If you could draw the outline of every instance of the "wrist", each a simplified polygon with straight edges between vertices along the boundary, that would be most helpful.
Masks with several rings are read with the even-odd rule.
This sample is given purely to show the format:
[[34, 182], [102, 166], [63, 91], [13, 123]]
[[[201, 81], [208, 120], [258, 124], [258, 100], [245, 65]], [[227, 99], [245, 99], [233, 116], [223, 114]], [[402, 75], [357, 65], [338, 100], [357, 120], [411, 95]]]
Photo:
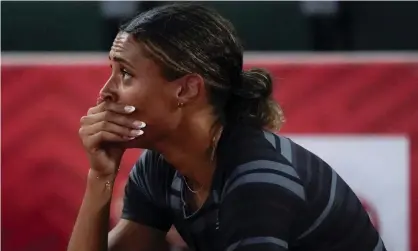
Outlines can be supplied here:
[[116, 178], [116, 173], [110, 174], [104, 174], [100, 172], [98, 172], [90, 168], [87, 179], [88, 187], [92, 188], [93, 187], [99, 187], [101, 191], [102, 190], [107, 191], [113, 191], [114, 183], [114, 182]]
[[104, 173], [99, 171], [93, 170], [95, 169], [90, 169], [88, 173], [88, 178], [89, 180], [94, 179], [107, 180], [114, 181], [116, 179], [117, 173], [118, 172], [112, 173]]

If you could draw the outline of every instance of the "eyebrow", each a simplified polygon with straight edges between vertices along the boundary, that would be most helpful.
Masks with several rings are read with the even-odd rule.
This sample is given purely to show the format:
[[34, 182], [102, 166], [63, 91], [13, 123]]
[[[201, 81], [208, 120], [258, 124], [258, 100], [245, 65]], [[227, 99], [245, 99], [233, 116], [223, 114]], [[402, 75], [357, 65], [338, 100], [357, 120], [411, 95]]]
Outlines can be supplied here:
[[114, 56], [113, 58], [109, 56], [109, 60], [111, 60], [112, 62], [112, 60], [117, 62], [126, 64], [127, 65], [132, 68], [133, 68], [133, 65], [129, 63], [126, 59], [123, 58], [118, 56]]

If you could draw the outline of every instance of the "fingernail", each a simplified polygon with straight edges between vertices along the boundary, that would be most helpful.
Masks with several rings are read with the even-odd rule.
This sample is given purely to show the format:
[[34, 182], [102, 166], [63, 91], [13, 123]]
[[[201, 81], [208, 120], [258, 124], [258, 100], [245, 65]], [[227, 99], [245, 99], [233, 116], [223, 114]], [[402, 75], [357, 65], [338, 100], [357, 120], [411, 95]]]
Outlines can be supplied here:
[[128, 140], [132, 140], [136, 138], [134, 137], [123, 137]]
[[138, 136], [142, 135], [144, 132], [141, 130], [132, 130], [131, 133], [131, 135]]
[[146, 123], [141, 121], [134, 121], [133, 124], [134, 127], [140, 129], [144, 128], [146, 125]]
[[131, 106], [125, 106], [124, 109], [124, 111], [128, 113], [133, 113], [131, 112], [135, 111], [135, 107]]

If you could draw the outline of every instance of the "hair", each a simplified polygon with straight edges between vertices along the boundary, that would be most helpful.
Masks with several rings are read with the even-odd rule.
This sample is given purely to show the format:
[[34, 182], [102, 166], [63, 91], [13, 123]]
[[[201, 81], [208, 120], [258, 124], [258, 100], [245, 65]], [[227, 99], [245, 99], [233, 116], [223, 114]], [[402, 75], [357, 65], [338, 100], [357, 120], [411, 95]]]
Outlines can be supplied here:
[[204, 6], [187, 3], [175, 3], [161, 6], [140, 14], [121, 26], [120, 31], [126, 32], [132, 35], [143, 45], [149, 55], [159, 66], [164, 77], [170, 81], [191, 73], [199, 74], [203, 77], [209, 98], [209, 102], [213, 106], [215, 114], [223, 123], [245, 123], [264, 128], [279, 130], [284, 120], [282, 109], [272, 97], [273, 84], [271, 76], [267, 71], [260, 69], [254, 69], [247, 71], [243, 71], [243, 48], [232, 24], [215, 11]]

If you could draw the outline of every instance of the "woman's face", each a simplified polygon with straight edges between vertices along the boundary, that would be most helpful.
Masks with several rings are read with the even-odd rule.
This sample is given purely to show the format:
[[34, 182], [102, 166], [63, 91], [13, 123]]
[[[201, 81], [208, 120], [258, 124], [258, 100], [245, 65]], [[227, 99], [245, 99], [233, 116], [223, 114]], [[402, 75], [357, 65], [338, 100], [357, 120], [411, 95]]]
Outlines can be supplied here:
[[[169, 82], [162, 76], [159, 66], [150, 58], [146, 56], [144, 49], [134, 38], [133, 36], [122, 32], [117, 35], [115, 39], [109, 55], [111, 69], [111, 76], [100, 92], [101, 97], [107, 100], [121, 104], [134, 106], [136, 109], [130, 117], [144, 122], [148, 125], [144, 128], [144, 134], [126, 144], [125, 147], [130, 147], [151, 148], [153, 143], [164, 138], [178, 128], [184, 115], [184, 111], [178, 107], [179, 103], [185, 102], [184, 95], [190, 88], [184, 88], [194, 78], [183, 78]], [[189, 93], [187, 97], [190, 97], [190, 90]]]

